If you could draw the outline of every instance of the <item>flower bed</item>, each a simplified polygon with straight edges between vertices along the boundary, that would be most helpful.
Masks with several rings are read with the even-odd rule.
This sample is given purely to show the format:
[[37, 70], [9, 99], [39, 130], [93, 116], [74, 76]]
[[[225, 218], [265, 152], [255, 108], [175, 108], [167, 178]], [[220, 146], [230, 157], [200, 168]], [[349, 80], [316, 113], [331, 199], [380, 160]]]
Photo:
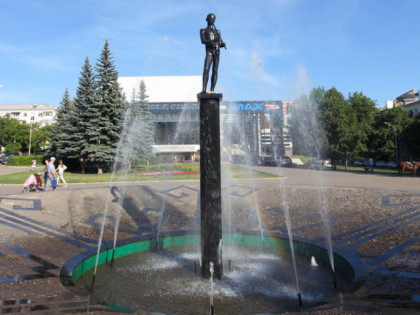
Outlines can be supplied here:
[[131, 174], [132, 175], [148, 176], [157, 175], [177, 175], [196, 174], [200, 174], [200, 172], [199, 170], [195, 170], [193, 171], [143, 171]]

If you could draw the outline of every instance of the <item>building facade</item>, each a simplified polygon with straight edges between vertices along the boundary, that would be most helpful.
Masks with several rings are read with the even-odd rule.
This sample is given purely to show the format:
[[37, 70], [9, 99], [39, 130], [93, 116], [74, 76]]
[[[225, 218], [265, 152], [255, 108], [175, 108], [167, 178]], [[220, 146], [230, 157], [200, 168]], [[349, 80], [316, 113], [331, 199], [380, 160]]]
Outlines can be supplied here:
[[410, 116], [414, 117], [420, 114], [420, 91], [416, 91], [413, 89], [399, 96], [393, 101], [387, 101], [387, 108], [397, 107], [400, 106], [407, 111]]
[[4, 118], [7, 114], [12, 118], [22, 121], [28, 124], [33, 123], [38, 123], [42, 126], [53, 124], [54, 122], [57, 108], [55, 107], [44, 104], [20, 104], [16, 105], [0, 105], [0, 116]]
[[[128, 100], [132, 99], [138, 92], [141, 80], [145, 83], [150, 112], [152, 113], [155, 126], [154, 149], [166, 160], [176, 159], [178, 161], [193, 159], [199, 148], [199, 104], [197, 100], [197, 94], [202, 90], [202, 76], [175, 76], [173, 77], [120, 77], [118, 80]], [[238, 160], [249, 159], [256, 160], [266, 154], [272, 154], [276, 157], [291, 153], [290, 149], [286, 151], [283, 132], [284, 128], [284, 120], [283, 109], [286, 103], [279, 101], [222, 101], [220, 105], [221, 143], [222, 160]]]

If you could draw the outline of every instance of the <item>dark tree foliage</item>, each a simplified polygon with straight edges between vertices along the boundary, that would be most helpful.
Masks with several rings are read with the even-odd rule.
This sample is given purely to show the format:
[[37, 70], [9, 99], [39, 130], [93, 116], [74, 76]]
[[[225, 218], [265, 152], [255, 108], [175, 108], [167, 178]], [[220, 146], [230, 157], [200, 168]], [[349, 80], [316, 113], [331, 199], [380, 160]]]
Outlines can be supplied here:
[[416, 161], [420, 161], [420, 115], [417, 115], [411, 123], [403, 130], [400, 138], [401, 146], [401, 160]]
[[[400, 107], [396, 107], [391, 109], [384, 109], [377, 112], [372, 132], [369, 138], [369, 147], [374, 156], [375, 160], [383, 160], [385, 161], [396, 160], [395, 140], [394, 127], [397, 135], [397, 146], [401, 139], [401, 134], [403, 129], [410, 125], [413, 120], [407, 116], [407, 111]], [[392, 126], [385, 124], [385, 122], [391, 124]]]

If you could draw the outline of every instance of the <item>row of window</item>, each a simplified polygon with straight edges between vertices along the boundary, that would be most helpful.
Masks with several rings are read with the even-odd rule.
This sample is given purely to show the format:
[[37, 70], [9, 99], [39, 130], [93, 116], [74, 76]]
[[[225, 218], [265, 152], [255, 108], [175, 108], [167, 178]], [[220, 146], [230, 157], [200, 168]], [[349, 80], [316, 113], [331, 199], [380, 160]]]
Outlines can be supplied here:
[[[53, 116], [53, 113], [51, 112], [39, 112], [38, 115], [38, 117], [43, 117], [43, 116], [47, 117], [49, 116]], [[16, 118], [20, 117], [21, 113], [22, 112], [12, 112], [10, 113], [11, 117]], [[23, 113], [23, 117], [27, 117], [29, 113], [25, 112]], [[32, 115], [31, 119], [32, 120], [34, 120]], [[31, 113], [32, 114], [33, 116], [33, 113]]]

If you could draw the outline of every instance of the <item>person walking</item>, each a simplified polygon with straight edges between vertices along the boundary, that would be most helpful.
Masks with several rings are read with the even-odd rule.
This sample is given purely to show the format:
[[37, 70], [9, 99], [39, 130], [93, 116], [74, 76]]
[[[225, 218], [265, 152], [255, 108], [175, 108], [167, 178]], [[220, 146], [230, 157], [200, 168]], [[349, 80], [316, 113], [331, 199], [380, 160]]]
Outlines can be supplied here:
[[63, 182], [64, 186], [64, 188], [67, 187], [67, 184], [63, 176], [64, 171], [67, 169], [67, 166], [64, 165], [62, 160], [60, 158], [58, 168], [57, 166], [56, 171], [58, 171], [58, 176], [57, 181], [61, 180]]
[[44, 160], [45, 165], [44, 170], [44, 177], [43, 175], [44, 181], [44, 189], [45, 191], [47, 181], [48, 173], [48, 168], [49, 160], [50, 159], [46, 158]]
[[56, 157], [51, 157], [50, 161], [47, 166], [47, 173], [46, 171], [47, 176], [45, 188], [45, 191], [49, 191], [49, 190], [54, 179], [56, 179], [57, 175], [55, 169], [55, 164], [54, 166], [55, 158]]
[[370, 170], [373, 174], [374, 171], [374, 163], [373, 158], [369, 158], [369, 162]]

